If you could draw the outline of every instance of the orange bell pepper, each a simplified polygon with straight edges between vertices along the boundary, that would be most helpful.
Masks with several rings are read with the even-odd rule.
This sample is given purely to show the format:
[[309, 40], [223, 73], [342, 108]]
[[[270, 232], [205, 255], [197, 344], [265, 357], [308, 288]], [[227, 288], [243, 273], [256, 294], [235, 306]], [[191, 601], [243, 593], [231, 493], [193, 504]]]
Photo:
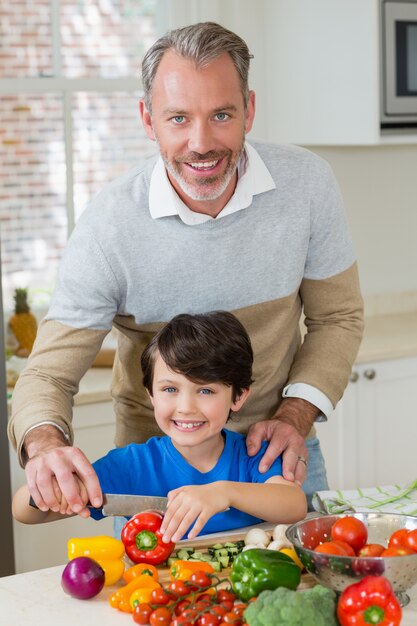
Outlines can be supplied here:
[[155, 580], [158, 580], [159, 573], [156, 567], [150, 564], [143, 563], [139, 563], [130, 567], [124, 572], [123, 577], [126, 583], [128, 583], [135, 578], [140, 575], [147, 575], [151, 577]]
[[125, 612], [133, 612], [133, 609], [130, 604], [129, 601], [132, 594], [136, 589], [143, 589], [148, 588], [152, 589], [156, 586], [161, 586], [150, 575], [143, 574], [133, 578], [130, 582], [120, 588], [113, 594], [109, 597], [109, 602], [112, 607]]
[[214, 573], [214, 569], [208, 562], [202, 561], [175, 560], [170, 569], [170, 580], [189, 580], [192, 574], [197, 571], [203, 571], [209, 573]]

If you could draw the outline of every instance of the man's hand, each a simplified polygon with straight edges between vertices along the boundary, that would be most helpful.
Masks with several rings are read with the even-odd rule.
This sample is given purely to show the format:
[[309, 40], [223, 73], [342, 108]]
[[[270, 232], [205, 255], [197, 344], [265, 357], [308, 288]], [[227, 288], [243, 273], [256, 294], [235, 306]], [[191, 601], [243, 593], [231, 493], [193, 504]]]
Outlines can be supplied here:
[[318, 408], [306, 401], [298, 398], [285, 398], [273, 419], [259, 422], [251, 426], [248, 432], [246, 442], [248, 454], [252, 456], [258, 452], [263, 440], [270, 441], [266, 451], [260, 462], [259, 469], [262, 473], [267, 471], [275, 459], [282, 453], [283, 457], [283, 476], [286, 480], [295, 481], [301, 485], [306, 480], [308, 455], [305, 443], [305, 437], [310, 430], [315, 419], [320, 412]]
[[217, 513], [226, 510], [229, 506], [229, 502], [226, 494], [227, 490], [222, 485], [221, 480], [207, 485], [191, 485], [183, 487], [170, 491], [168, 495], [168, 507], [163, 520], [162, 527], [164, 535], [162, 539], [166, 542], [171, 541], [178, 542], [194, 522], [194, 526], [188, 535], [189, 540], [196, 537], [210, 518]]
[[25, 468], [27, 483], [30, 493], [39, 509], [43, 511], [52, 510], [59, 513], [65, 506], [67, 512], [71, 511], [84, 517], [90, 515], [86, 505], [89, 500], [96, 508], [102, 505], [102, 493], [98, 479], [90, 463], [81, 450], [67, 445], [58, 429], [50, 425], [43, 425], [30, 431], [25, 440], [25, 447], [28, 458]]

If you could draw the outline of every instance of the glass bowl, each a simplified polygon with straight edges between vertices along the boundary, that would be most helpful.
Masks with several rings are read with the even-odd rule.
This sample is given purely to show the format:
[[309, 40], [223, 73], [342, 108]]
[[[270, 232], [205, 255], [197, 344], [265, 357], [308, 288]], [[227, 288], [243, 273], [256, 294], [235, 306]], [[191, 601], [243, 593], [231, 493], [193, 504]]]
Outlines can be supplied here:
[[367, 575], [383, 575], [389, 580], [394, 591], [402, 606], [408, 605], [409, 597], [405, 592], [417, 583], [417, 554], [392, 557], [361, 557], [329, 555], [315, 552], [314, 548], [317, 544], [331, 540], [331, 526], [339, 519], [348, 515], [358, 518], [367, 526], [368, 532], [367, 543], [379, 543], [387, 547], [390, 535], [395, 531], [402, 528], [406, 528], [410, 530], [417, 528], [417, 517], [398, 514], [374, 512], [376, 513], [358, 513], [334, 515], [319, 515], [308, 518], [292, 525], [287, 529], [286, 534], [307, 571], [321, 584], [337, 592], [341, 592], [349, 585], [361, 579]]

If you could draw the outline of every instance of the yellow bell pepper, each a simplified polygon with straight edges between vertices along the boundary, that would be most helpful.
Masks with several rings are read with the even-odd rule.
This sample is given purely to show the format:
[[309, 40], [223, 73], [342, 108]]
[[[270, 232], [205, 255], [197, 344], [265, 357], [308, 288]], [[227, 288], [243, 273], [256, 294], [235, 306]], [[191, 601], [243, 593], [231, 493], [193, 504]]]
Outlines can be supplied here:
[[290, 557], [300, 568], [301, 570], [305, 569], [303, 564], [299, 558], [294, 548], [283, 548], [279, 551]]
[[87, 556], [98, 562], [105, 572], [105, 585], [111, 585], [116, 583], [122, 576], [124, 572], [124, 563], [122, 559], [125, 553], [123, 542], [113, 537], [103, 535], [99, 536], [80, 538], [71, 538], [68, 542], [68, 556], [69, 560], [81, 556]]
[[145, 602], [150, 603], [151, 596], [153, 589], [161, 587], [159, 583], [154, 580], [146, 587], [141, 587], [138, 589], [134, 590], [129, 599], [129, 603], [133, 613], [136, 604], [144, 603]]

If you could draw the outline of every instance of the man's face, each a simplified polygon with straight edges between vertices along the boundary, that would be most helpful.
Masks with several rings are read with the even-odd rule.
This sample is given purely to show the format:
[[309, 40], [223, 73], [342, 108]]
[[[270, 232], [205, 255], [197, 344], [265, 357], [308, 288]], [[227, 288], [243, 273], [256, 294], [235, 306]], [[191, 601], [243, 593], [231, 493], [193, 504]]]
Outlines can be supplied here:
[[233, 194], [237, 180], [236, 166], [243, 150], [245, 134], [251, 129], [254, 115], [254, 92], [250, 93], [246, 110], [238, 74], [229, 55], [225, 53], [204, 68], [198, 69], [192, 61], [179, 56], [170, 49], [163, 57], [158, 68], [152, 90], [152, 115], [141, 102], [141, 113], [145, 129], [149, 137], [157, 141], [171, 184], [189, 208], [195, 211], [215, 216], [220, 212]]

